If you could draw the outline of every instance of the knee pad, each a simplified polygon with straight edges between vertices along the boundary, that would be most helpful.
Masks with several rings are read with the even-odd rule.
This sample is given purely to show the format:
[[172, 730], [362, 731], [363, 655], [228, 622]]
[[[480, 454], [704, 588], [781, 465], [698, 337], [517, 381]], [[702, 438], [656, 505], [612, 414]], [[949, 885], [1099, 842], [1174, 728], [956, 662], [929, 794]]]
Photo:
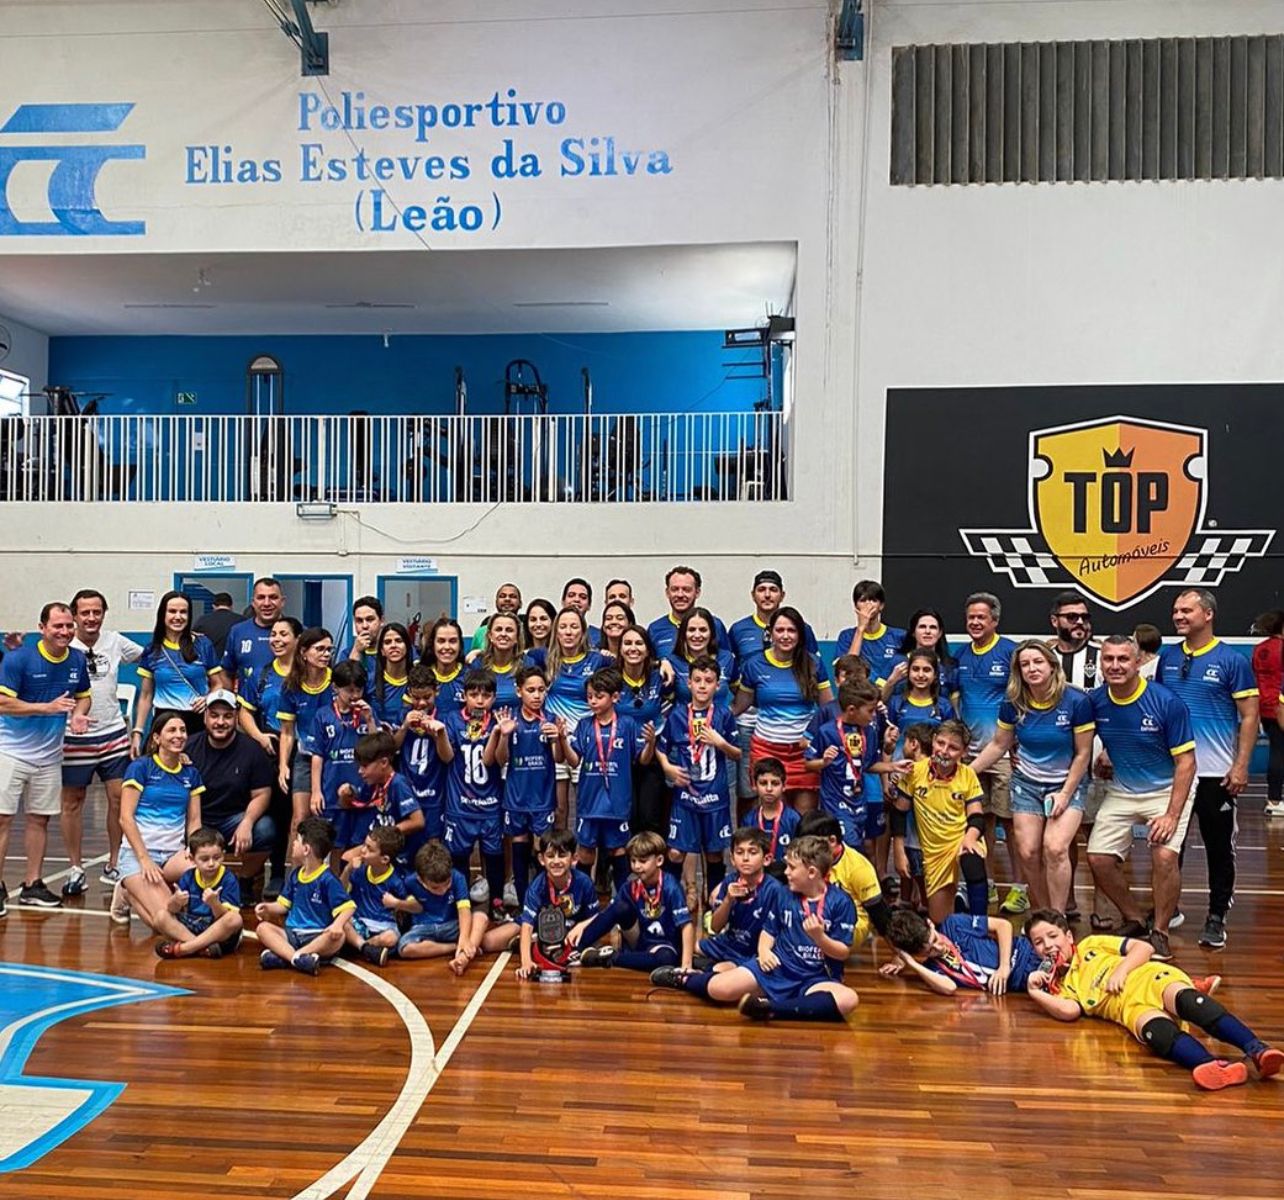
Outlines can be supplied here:
[[963, 854], [960, 858], [961, 870], [964, 880], [968, 882], [981, 882], [986, 880], [985, 858], [977, 854]]
[[1178, 1016], [1202, 1029], [1207, 1030], [1221, 1018], [1227, 1014], [1227, 1010], [1214, 998], [1199, 992], [1192, 988], [1187, 988], [1179, 993], [1174, 1006]]
[[1156, 1017], [1147, 1023], [1141, 1030], [1141, 1039], [1152, 1051], [1161, 1057], [1168, 1058], [1180, 1033], [1178, 1025], [1167, 1017]]

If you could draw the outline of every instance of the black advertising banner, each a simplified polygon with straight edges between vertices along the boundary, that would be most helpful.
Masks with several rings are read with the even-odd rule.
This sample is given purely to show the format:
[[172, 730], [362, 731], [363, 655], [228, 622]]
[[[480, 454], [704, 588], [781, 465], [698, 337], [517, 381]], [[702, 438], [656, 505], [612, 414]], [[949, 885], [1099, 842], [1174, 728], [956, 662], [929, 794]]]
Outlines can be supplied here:
[[1284, 385], [1189, 385], [897, 389], [887, 392], [883, 574], [892, 617], [903, 620], [919, 604], [941, 607], [951, 629], [960, 627], [962, 600], [971, 591], [992, 591], [1002, 600], [1004, 629], [1033, 632], [1045, 630], [1051, 599], [1060, 591], [1077, 588], [1102, 613], [1097, 632], [1126, 631], [1146, 620], [1169, 632], [1171, 601], [1181, 587], [1207, 587], [1219, 597], [1219, 631], [1244, 636], [1257, 612], [1284, 605], [1284, 490]]

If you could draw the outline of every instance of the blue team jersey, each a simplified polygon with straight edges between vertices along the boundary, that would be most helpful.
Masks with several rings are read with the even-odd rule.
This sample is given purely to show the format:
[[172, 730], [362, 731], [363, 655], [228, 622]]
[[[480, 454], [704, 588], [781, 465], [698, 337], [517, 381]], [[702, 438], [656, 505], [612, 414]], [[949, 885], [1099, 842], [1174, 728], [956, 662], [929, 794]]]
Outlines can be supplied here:
[[[714, 699], [716, 703], [731, 706], [733, 693], [738, 685], [738, 669], [736, 657], [729, 650], [720, 649], [716, 655], [719, 668], [719, 677]], [[667, 660], [674, 672], [673, 699], [675, 703], [687, 704], [691, 701], [690, 681], [690, 661], [673, 653]]]
[[469, 887], [464, 875], [457, 870], [452, 870], [449, 885], [444, 892], [438, 893], [429, 889], [417, 875], [408, 876], [405, 882], [407, 898], [414, 899], [420, 904], [422, 911], [411, 915], [411, 927], [447, 924], [459, 920], [461, 914], [470, 910]]
[[355, 904], [339, 880], [324, 863], [310, 872], [298, 867], [289, 873], [285, 886], [277, 902], [287, 909], [285, 928], [293, 930], [319, 930], [328, 926], [341, 913], [355, 908]]
[[780, 816], [773, 819], [764, 816], [759, 805], [748, 813], [743, 821], [744, 825], [762, 830], [770, 838], [771, 844], [768, 852], [767, 863], [783, 861], [787, 847], [797, 834], [801, 823], [801, 816], [796, 810], [784, 805]]
[[361, 919], [385, 923], [396, 921], [396, 912], [383, 906], [383, 896], [388, 893], [398, 899], [405, 899], [407, 894], [405, 881], [394, 865], [390, 864], [382, 875], [371, 875], [369, 866], [364, 864], [353, 869], [349, 877], [349, 892], [355, 904], [355, 916]]
[[276, 718], [283, 729], [287, 724], [294, 730], [299, 753], [316, 754], [314, 731], [316, 714], [322, 709], [333, 706], [334, 696], [330, 672], [327, 668], [323, 683], [314, 689], [305, 684], [298, 690], [283, 685], [278, 695]]
[[551, 747], [541, 731], [542, 715], [530, 720], [519, 710], [514, 718], [517, 726], [508, 738], [508, 762], [504, 788], [504, 807], [507, 812], [546, 813], [556, 806], [555, 779], [555, 763]]
[[828, 748], [835, 747], [838, 751], [836, 757], [821, 770], [819, 794], [821, 807], [832, 814], [865, 804], [866, 776], [872, 767], [882, 760], [882, 744], [885, 727], [881, 714], [876, 714], [873, 721], [865, 728], [837, 721], [823, 725], [804, 751], [804, 759], [813, 761], [822, 759]]
[[854, 936], [857, 918], [854, 902], [843, 889], [835, 884], [829, 884], [817, 900], [806, 900], [783, 887], [765, 915], [763, 929], [774, 938], [773, 949], [781, 964], [771, 973], [783, 980], [804, 984], [826, 980], [841, 981], [844, 969], [844, 960], [828, 958], [802, 929], [805, 911], [820, 916], [826, 935], [849, 946]]
[[895, 751], [899, 754], [904, 744], [904, 736], [907, 729], [914, 724], [927, 723], [935, 727], [943, 721], [954, 719], [956, 715], [953, 705], [943, 692], [936, 701], [920, 701], [911, 697], [902, 685], [898, 685], [886, 704], [888, 720], [900, 731]]
[[555, 904], [562, 909], [569, 923], [573, 925], [597, 914], [601, 910], [595, 886], [589, 876], [577, 868], [572, 868], [568, 885], [564, 890], [559, 890], [551, 884], [545, 871], [539, 872], [529, 885], [523, 900], [520, 924], [536, 926], [540, 909], [550, 904]]
[[360, 780], [354, 785], [360, 807], [345, 810], [346, 822], [346, 841], [352, 846], [361, 844], [376, 825], [398, 825], [420, 812], [420, 804], [410, 784], [402, 775], [394, 773], [387, 783], [380, 798], [370, 785]]
[[1171, 787], [1174, 776], [1173, 757], [1195, 747], [1188, 711], [1183, 702], [1165, 687], [1142, 679], [1132, 696], [1122, 701], [1113, 699], [1106, 684], [1090, 693], [1097, 735], [1101, 739], [1113, 767], [1114, 779], [1125, 791], [1135, 793], [1160, 791]]
[[[666, 614], [648, 624], [647, 631], [657, 656], [661, 661], [673, 654], [676, 643], [679, 621], [674, 620], [671, 614]], [[720, 647], [730, 646], [729, 634], [722, 621], [715, 615], [713, 621], [716, 640]]]
[[637, 915], [639, 934], [638, 949], [645, 950], [658, 942], [680, 948], [680, 928], [691, 923], [691, 917], [682, 885], [667, 872], [662, 872], [658, 883], [649, 889], [633, 874], [618, 888], [615, 899], [616, 903], [632, 910]]
[[[735, 622], [729, 628], [727, 641], [719, 640], [720, 646], [729, 646], [741, 665], [771, 647], [769, 625], [761, 621], [755, 612]], [[807, 651], [814, 655], [819, 655], [819, 647], [813, 628], [805, 623], [803, 642]]]
[[139, 676], [152, 680], [154, 689], [152, 714], [165, 709], [189, 711], [195, 700], [206, 696], [209, 690], [209, 680], [219, 669], [212, 640], [198, 633], [193, 635], [194, 661], [189, 663], [184, 658], [179, 644], [165, 639], [159, 647], [150, 645], [144, 650], [137, 667]]
[[631, 679], [627, 674], [623, 674], [623, 686], [618, 707], [621, 712], [631, 717], [639, 727], [650, 724], [659, 729], [666, 698], [662, 677], [658, 669], [652, 669], [648, 677], [641, 681]]
[[465, 706], [463, 682], [467, 672], [461, 664], [457, 664], [453, 669], [444, 673], [440, 672], [434, 666], [433, 671], [438, 687], [435, 706], [439, 719], [444, 721], [446, 715], [462, 711]]
[[[999, 948], [997, 942], [988, 935], [989, 921], [987, 917], [955, 914], [946, 917], [939, 928], [939, 933], [951, 944], [944, 955], [931, 957], [923, 964], [930, 970], [952, 980], [961, 988], [985, 991], [999, 964]], [[1041, 960], [1027, 937], [1014, 935], [1010, 962], [1009, 991], [1025, 991], [1029, 975], [1040, 969]]]
[[[870, 680], [879, 686], [886, 681], [900, 657], [900, 648], [906, 638], [906, 631], [880, 624], [876, 631], [864, 634], [858, 655], [870, 666]], [[849, 627], [839, 632], [836, 644], [836, 658], [847, 655], [854, 640], [855, 627]]]
[[367, 695], [368, 695], [377, 676], [378, 664], [377, 666], [378, 653], [376, 649], [371, 648], [363, 650], [356, 660], [352, 660], [352, 652], [355, 642], [344, 647], [341, 653], [336, 656], [332, 656], [332, 666], [345, 661], [358, 661], [365, 671]]
[[333, 703], [327, 707], [317, 710], [312, 729], [313, 753], [322, 760], [321, 789], [328, 810], [337, 811], [339, 805], [338, 790], [346, 782], [356, 788], [360, 788], [361, 782], [355, 758], [356, 743], [364, 733], [360, 721], [352, 712], [340, 714]]
[[991, 740], [997, 727], [998, 709], [1004, 699], [1010, 672], [1010, 662], [1017, 645], [1011, 639], [995, 634], [984, 650], [978, 651], [971, 642], [960, 652], [958, 660], [957, 681], [961, 717], [971, 733], [970, 753], [975, 754]]
[[736, 745], [737, 733], [736, 721], [728, 706], [716, 703], [710, 708], [694, 710], [686, 703], [677, 703], [669, 713], [657, 742], [657, 749], [664, 754], [671, 764], [686, 771], [690, 778], [689, 785], [673, 787], [673, 802], [708, 812], [730, 804], [725, 753], [714, 746], [702, 743], [692, 744], [692, 735], [699, 736], [701, 729], [706, 723], [732, 745]]
[[1041, 784], [1060, 784], [1066, 779], [1074, 756], [1075, 735], [1095, 728], [1092, 704], [1087, 695], [1079, 689], [1068, 686], [1057, 704], [1044, 707], [1033, 705], [1027, 713], [1019, 713], [1011, 702], [1005, 699], [998, 711], [998, 727], [1015, 732], [1018, 750], [1016, 769], [1026, 778]]
[[242, 682], [238, 695], [239, 704], [254, 715], [255, 721], [261, 731], [280, 732], [279, 710], [281, 697], [289, 671], [283, 671], [275, 660]]
[[[729, 958], [734, 961], [756, 957], [759, 936], [764, 926], [767, 911], [780, 903], [781, 894], [787, 891], [783, 884], [770, 875], [764, 875], [756, 889], [748, 896], [733, 903], [727, 921], [722, 930], [710, 936], [716, 948], [726, 951]], [[730, 884], [738, 880], [738, 876], [728, 875], [714, 890], [710, 898], [710, 909], [720, 905]]]
[[366, 697], [378, 722], [393, 731], [400, 727], [404, 719], [407, 707], [403, 702], [407, 689], [408, 683], [406, 678], [396, 680], [385, 673], [381, 695], [377, 678], [367, 686]]
[[187, 833], [186, 822], [189, 800], [193, 794], [200, 795], [205, 789], [198, 770], [189, 764], [181, 764], [172, 770], [164, 766], [156, 755], [132, 761], [126, 770], [123, 787], [137, 789], [139, 794], [135, 816], [135, 820], [144, 845], [148, 850], [160, 853], [174, 853], [183, 848]]
[[236, 683], [239, 690], [263, 672], [275, 659], [269, 644], [272, 624], [265, 627], [259, 624], [253, 617], [237, 623], [230, 628], [225, 641], [221, 667]]
[[[795, 743], [806, 736], [811, 720], [818, 708], [818, 702], [805, 699], [790, 665], [781, 663], [770, 650], [742, 665], [741, 687], [753, 691], [758, 712], [756, 732], [764, 740], [777, 743]], [[830, 678], [822, 661], [815, 659], [818, 681], [823, 686]]]
[[[225, 911], [240, 911], [241, 901], [238, 878], [226, 869], [225, 865], [220, 865], [211, 879], [205, 879], [196, 868], [189, 869], [179, 879], [176, 890], [185, 892], [189, 895], [185, 913], [196, 920], [212, 922]], [[219, 892], [220, 907], [218, 912], [213, 911], [203, 898], [203, 892], [208, 889]]]
[[562, 718], [570, 728], [589, 715], [587, 699], [587, 682], [593, 673], [611, 662], [595, 651], [569, 659], [563, 659], [556, 678], [548, 678], [547, 650], [541, 648], [529, 651], [525, 661], [543, 671], [548, 681], [545, 708], [551, 719]]
[[[68, 648], [59, 659], [48, 654], [42, 641], [33, 645], [25, 645], [5, 655], [0, 665], [0, 693], [28, 703], [44, 703], [68, 694], [79, 700], [90, 695], [87, 661], [83, 651]], [[61, 763], [68, 713], [26, 716], [0, 715], [0, 752], [31, 766], [46, 766]]]
[[444, 797], [447, 766], [438, 757], [436, 741], [433, 736], [408, 729], [400, 751], [400, 770], [411, 786], [422, 808], [426, 805], [430, 808], [440, 805]]
[[645, 741], [631, 718], [617, 713], [613, 722], [601, 726], [592, 714], [578, 722], [569, 741], [581, 761], [579, 781], [577, 787], [577, 817], [626, 821], [630, 814], [632, 799], [632, 765], [642, 753]]
[[493, 712], [506, 708], [516, 712], [520, 705], [520, 698], [515, 679], [517, 669], [521, 665], [520, 661], [510, 664], [506, 667], [484, 667], [479, 660], [471, 666], [477, 669], [485, 669], [491, 672], [496, 682], [496, 694], [493, 706]]
[[499, 815], [503, 786], [498, 763], [485, 764], [484, 751], [495, 719], [489, 714], [482, 721], [471, 721], [457, 711], [442, 718], [455, 755], [448, 765], [445, 813], [454, 817]]
[[1256, 680], [1249, 659], [1214, 638], [1208, 645], [1194, 652], [1189, 651], [1185, 644], [1164, 646], [1159, 655], [1155, 678], [1180, 698], [1188, 710], [1196, 747], [1197, 772], [1201, 776], [1224, 777], [1231, 768], [1237, 755], [1240, 719], [1236, 701], [1259, 696]]

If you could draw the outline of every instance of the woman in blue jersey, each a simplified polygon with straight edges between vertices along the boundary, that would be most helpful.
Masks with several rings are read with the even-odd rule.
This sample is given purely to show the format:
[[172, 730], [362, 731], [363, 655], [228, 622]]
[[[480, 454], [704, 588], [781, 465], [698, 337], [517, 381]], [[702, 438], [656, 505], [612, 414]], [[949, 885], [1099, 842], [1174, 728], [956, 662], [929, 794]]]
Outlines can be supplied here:
[[299, 821], [310, 814], [311, 784], [311, 760], [315, 751], [314, 724], [318, 711], [334, 702], [330, 665], [333, 653], [333, 640], [329, 630], [312, 626], [299, 637], [291, 670], [279, 695], [277, 717], [280, 724], [280, 735], [278, 764], [279, 786], [290, 795], [292, 812], [289, 845]]
[[405, 707], [402, 702], [407, 686], [408, 672], [413, 663], [413, 653], [411, 637], [406, 627], [398, 622], [387, 622], [381, 628], [376, 641], [376, 654], [374, 664], [374, 678], [367, 680], [367, 695], [377, 721], [394, 730], [400, 727], [405, 713]]
[[957, 661], [951, 653], [945, 637], [945, 628], [943, 618], [937, 609], [920, 608], [914, 612], [910, 620], [891, 673], [883, 686], [884, 699], [888, 698], [907, 677], [909, 657], [914, 650], [928, 650], [934, 653], [938, 662], [940, 693], [950, 697], [958, 690], [957, 673]]
[[463, 632], [458, 622], [449, 617], [441, 616], [428, 628], [420, 648], [420, 659], [432, 667], [438, 686], [436, 708], [439, 720], [444, 720], [445, 716], [460, 712], [464, 706]]
[[661, 668], [667, 681], [671, 681], [674, 702], [681, 704], [689, 703], [691, 696], [689, 684], [690, 663], [705, 654], [717, 660], [720, 674], [713, 702], [730, 707], [738, 680], [738, 670], [735, 656], [730, 650], [719, 646], [714, 617], [710, 611], [701, 607], [694, 607], [685, 614], [679, 623], [673, 652], [665, 661]]
[[495, 613], [487, 625], [482, 649], [470, 657], [470, 665], [490, 671], [496, 682], [496, 692], [493, 708], [496, 712], [505, 709], [516, 711], [520, 706], [520, 698], [515, 679], [517, 671], [523, 664], [522, 626], [518, 616], [510, 613]]
[[999, 706], [997, 732], [970, 765], [979, 775], [1015, 748], [1017, 761], [1012, 773], [1011, 794], [1016, 850], [1028, 881], [1032, 906], [1064, 911], [1072, 893], [1072, 873], [1069, 850], [1083, 817], [1095, 725], [1091, 702], [1085, 693], [1068, 685], [1058, 655], [1043, 641], [1027, 640], [1013, 653], [1005, 700]]
[[618, 661], [621, 657], [621, 640], [625, 630], [637, 624], [633, 611], [628, 605], [619, 600], [609, 602], [603, 607], [600, 626], [601, 634], [600, 649], [615, 656]]
[[[205, 789], [197, 769], [182, 760], [188, 733], [183, 712], [159, 710], [146, 746], [147, 754], [134, 760], [126, 770], [121, 805], [122, 841], [119, 858], [120, 884], [129, 904], [152, 929], [172, 938], [185, 939], [191, 935], [167, 912], [172, 886], [192, 864], [185, 849], [186, 837], [200, 825], [200, 795]], [[127, 924], [129, 915], [118, 892], [112, 902], [112, 918]]]
[[131, 736], [131, 756], [138, 758], [152, 709], [181, 712], [190, 732], [197, 732], [203, 727], [203, 714], [211, 677], [219, 672], [219, 662], [211, 639], [193, 631], [190, 599], [179, 591], [164, 593], [159, 603], [152, 637], [138, 663], [139, 687]]
[[551, 644], [554, 626], [557, 616], [557, 609], [549, 600], [542, 598], [535, 598], [529, 604], [523, 618], [525, 636], [524, 640], [527, 652], [537, 649], [547, 650]]
[[240, 728], [276, 761], [278, 757], [281, 722], [278, 716], [281, 695], [293, 666], [299, 640], [303, 632], [302, 624], [292, 617], [280, 617], [271, 626], [268, 642], [273, 654], [273, 661], [248, 679], [238, 695]]
[[[631, 717], [639, 729], [649, 723], [656, 728], [662, 727], [663, 681], [648, 633], [643, 627], [631, 623], [619, 636], [618, 642], [623, 688], [617, 710]], [[659, 763], [654, 760], [647, 763], [635, 762], [633, 768], [633, 805], [629, 828], [634, 832], [650, 831], [667, 835], [670, 791]], [[604, 611], [603, 626], [605, 642], [606, 618]]]
[[911, 725], [925, 721], [934, 727], [944, 720], [954, 719], [956, 714], [950, 701], [942, 692], [937, 655], [931, 649], [916, 649], [909, 654], [905, 681], [897, 687], [886, 703], [888, 719], [900, 732], [893, 758], [900, 758], [905, 730]]
[[805, 650], [805, 621], [795, 608], [782, 605], [771, 618], [770, 629], [771, 644], [762, 655], [753, 657], [743, 667], [733, 709], [737, 715], [756, 705], [759, 716], [750, 744], [752, 762], [768, 757], [778, 759], [786, 768], [786, 797], [801, 813], [815, 809], [817, 801], [815, 774], [805, 769], [803, 756], [810, 722], [821, 704], [831, 700], [831, 688], [824, 664]]

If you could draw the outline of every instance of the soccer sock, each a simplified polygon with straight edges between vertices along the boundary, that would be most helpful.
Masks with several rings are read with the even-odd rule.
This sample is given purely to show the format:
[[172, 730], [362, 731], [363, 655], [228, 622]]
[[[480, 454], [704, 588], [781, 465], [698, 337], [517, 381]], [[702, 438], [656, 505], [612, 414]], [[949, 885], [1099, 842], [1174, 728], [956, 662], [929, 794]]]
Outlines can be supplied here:
[[1207, 1031], [1213, 1037], [1236, 1047], [1249, 1056], [1255, 1055], [1267, 1048], [1267, 1044], [1260, 1039], [1234, 1015], [1227, 1013], [1216, 1021]]
[[725, 861], [721, 859], [714, 861], [706, 859], [705, 869], [706, 877], [707, 891], [710, 896], [716, 887], [725, 879], [727, 872]]
[[771, 1008], [774, 1014], [783, 1018], [807, 1021], [841, 1021], [842, 1017], [834, 997], [831, 993], [824, 991], [801, 995], [791, 1002], [772, 1003]]
[[515, 841], [511, 843], [514, 885], [519, 901], [524, 901], [530, 880], [530, 873], [532, 844], [528, 841]]
[[621, 904], [618, 900], [614, 900], [588, 923], [580, 937], [579, 944], [580, 948], [587, 948], [597, 942], [618, 925], [622, 928], [629, 927], [634, 923], [627, 905]]
[[1262, 1041], [1242, 1022], [1227, 1010], [1214, 998], [1189, 988], [1179, 993], [1174, 1006], [1179, 1017], [1189, 1021], [1213, 1037], [1236, 1047], [1248, 1055], [1254, 1055], [1266, 1048], [1266, 1043]]
[[1191, 1036], [1182, 1032], [1171, 1018], [1165, 1016], [1152, 1019], [1141, 1029], [1141, 1040], [1157, 1055], [1174, 1062], [1188, 1070], [1192, 1070], [1205, 1063], [1213, 1061], [1213, 1057], [1202, 1044]]
[[627, 853], [611, 857], [611, 867], [613, 884], [617, 889], [628, 880], [630, 872], [630, 865]]
[[988, 911], [988, 886], [984, 859], [977, 854], [962, 854], [959, 861], [965, 882], [969, 912], [973, 916], [986, 916]]
[[708, 999], [708, 988], [714, 977], [714, 972], [708, 971], [704, 972], [694, 972], [687, 975], [680, 981], [681, 988], [703, 999]]
[[658, 967], [676, 965], [678, 961], [677, 952], [670, 947], [663, 947], [656, 951], [635, 949], [624, 946], [617, 951], [614, 960], [615, 965], [624, 968], [648, 973]]
[[483, 854], [483, 865], [490, 892], [490, 902], [492, 906], [502, 903], [505, 877], [503, 852], [496, 854]]

